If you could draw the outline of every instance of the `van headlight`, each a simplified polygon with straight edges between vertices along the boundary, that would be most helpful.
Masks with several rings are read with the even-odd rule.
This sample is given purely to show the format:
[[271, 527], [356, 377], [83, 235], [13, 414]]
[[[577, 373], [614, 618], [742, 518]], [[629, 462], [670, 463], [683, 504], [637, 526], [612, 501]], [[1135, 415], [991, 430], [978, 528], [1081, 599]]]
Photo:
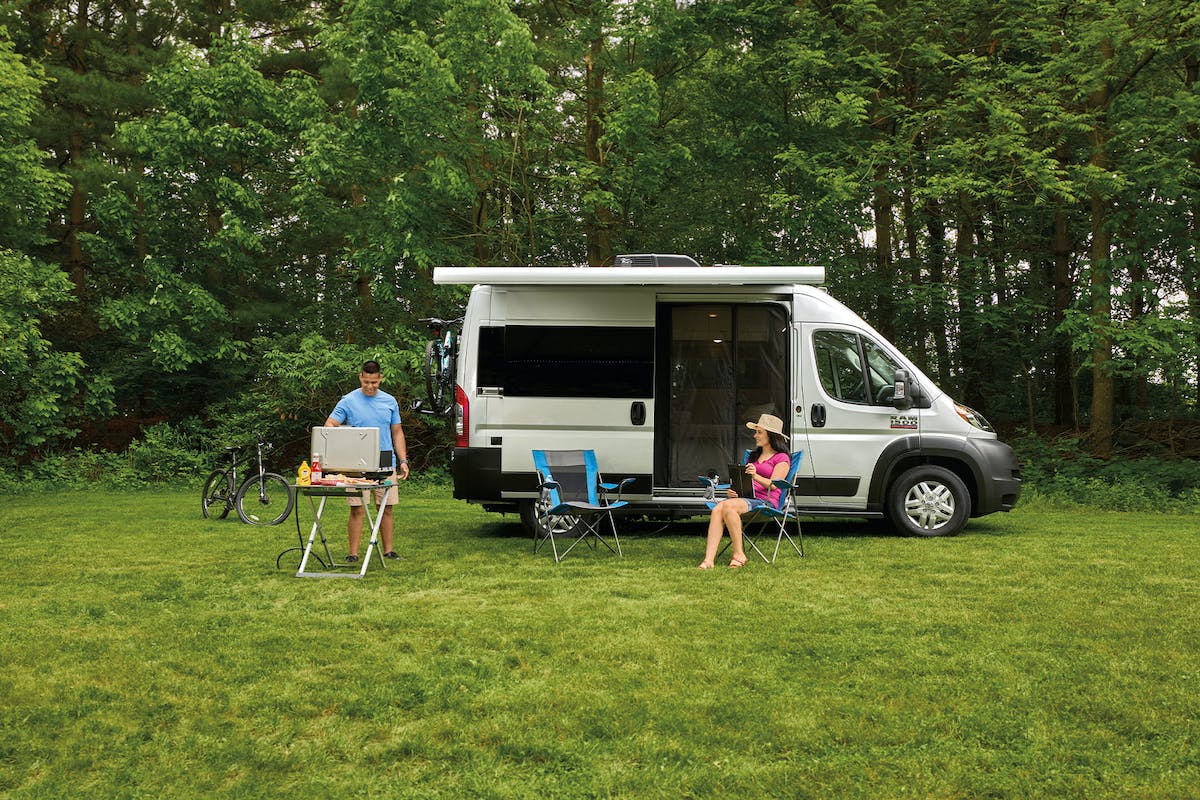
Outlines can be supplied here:
[[967, 406], [956, 403], [954, 406], [956, 413], [965, 421], [973, 427], [989, 432], [994, 432], [993, 428], [985, 418], [978, 412]]

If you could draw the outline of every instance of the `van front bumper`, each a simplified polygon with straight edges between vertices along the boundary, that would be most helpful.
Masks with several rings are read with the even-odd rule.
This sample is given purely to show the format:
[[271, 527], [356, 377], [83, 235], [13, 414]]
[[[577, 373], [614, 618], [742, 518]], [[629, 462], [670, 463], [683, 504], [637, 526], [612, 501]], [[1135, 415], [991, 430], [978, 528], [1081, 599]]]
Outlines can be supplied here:
[[972, 439], [967, 440], [976, 449], [978, 466], [982, 473], [978, 488], [977, 508], [973, 511], [973, 516], [980, 516], [999, 511], [1011, 511], [1019, 499], [1021, 484], [1020, 468], [1012, 447], [996, 439]]

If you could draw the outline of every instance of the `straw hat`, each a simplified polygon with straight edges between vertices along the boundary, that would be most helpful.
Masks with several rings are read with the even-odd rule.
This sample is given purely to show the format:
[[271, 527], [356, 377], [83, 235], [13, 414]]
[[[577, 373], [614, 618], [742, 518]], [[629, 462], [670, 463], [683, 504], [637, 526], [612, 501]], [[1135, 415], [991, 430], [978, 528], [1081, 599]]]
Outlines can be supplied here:
[[767, 431], [781, 435], [787, 441], [789, 437], [783, 434], [783, 422], [779, 417], [769, 414], [762, 414], [757, 422], [747, 422], [746, 427], [752, 429], [761, 428]]

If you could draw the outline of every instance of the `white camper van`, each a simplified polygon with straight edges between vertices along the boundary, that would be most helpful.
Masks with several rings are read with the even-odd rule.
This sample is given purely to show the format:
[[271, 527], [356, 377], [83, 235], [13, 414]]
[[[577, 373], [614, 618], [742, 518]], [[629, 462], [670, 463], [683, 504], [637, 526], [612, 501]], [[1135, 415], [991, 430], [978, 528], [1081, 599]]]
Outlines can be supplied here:
[[957, 534], [969, 518], [1012, 509], [1018, 498], [1021, 480], [1014, 455], [979, 414], [953, 401], [866, 322], [823, 290], [823, 267], [700, 266], [687, 256], [619, 256], [614, 267], [468, 267], [435, 269], [435, 283], [473, 285], [458, 346], [455, 403], [457, 441], [453, 459], [454, 496], [498, 512], [518, 512], [530, 527], [537, 485], [531, 453], [535, 449], [594, 449], [606, 479], [635, 478], [623, 494], [633, 512], [660, 519], [706, 514], [704, 476], [723, 475], [753, 442], [745, 423], [769, 412], [783, 419], [794, 450], [804, 450], [797, 477], [799, 501], [804, 515], [887, 517], [898, 531], [921, 535]]

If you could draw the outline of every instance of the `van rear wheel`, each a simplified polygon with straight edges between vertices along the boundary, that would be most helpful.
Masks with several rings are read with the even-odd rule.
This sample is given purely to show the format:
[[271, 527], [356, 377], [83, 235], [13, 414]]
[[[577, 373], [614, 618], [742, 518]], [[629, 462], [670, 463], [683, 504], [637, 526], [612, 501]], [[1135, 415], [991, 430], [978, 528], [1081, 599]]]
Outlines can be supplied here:
[[921, 465], [906, 470], [890, 487], [888, 503], [888, 514], [895, 527], [905, 534], [931, 537], [957, 534], [964, 526], [971, 513], [971, 497], [963, 481], [949, 469], [931, 465]]
[[[538, 501], [528, 500], [520, 502], [519, 509], [521, 521], [525, 529], [534, 539], [535, 543], [541, 541], [549, 532], [546, 517], [539, 517], [538, 510]], [[548, 518], [553, 524], [553, 532], [555, 536], [568, 537], [575, 535], [578, 528], [582, 524], [578, 517], [570, 516], [557, 516]]]

